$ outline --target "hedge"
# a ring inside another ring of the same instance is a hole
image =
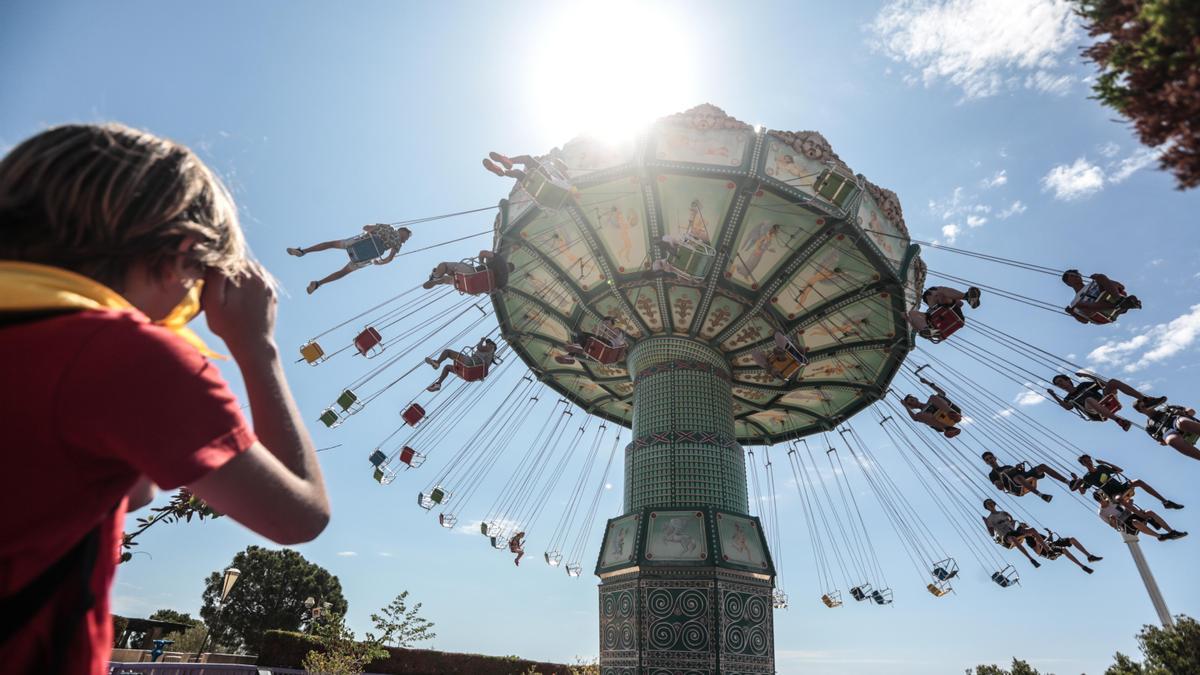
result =
[[[540,662],[516,658],[388,647],[390,655],[387,659],[374,661],[366,667],[369,672],[387,675],[519,675],[534,667],[543,675],[570,675],[571,671],[569,665]],[[320,648],[318,641],[310,635],[288,631],[270,630],[265,633],[258,657],[258,666],[282,668],[301,668],[301,662],[310,651]]]

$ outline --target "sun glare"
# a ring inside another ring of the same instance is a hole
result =
[[[676,16],[657,3],[615,2],[588,2],[566,5],[549,15],[533,36],[526,88],[531,113],[545,131],[563,139],[586,133],[612,142],[633,136],[637,130],[660,116],[680,111],[696,104],[695,47],[697,36]]]

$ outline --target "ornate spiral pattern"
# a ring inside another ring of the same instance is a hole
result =
[[[707,600],[706,596],[702,591],[696,590],[686,590],[679,594],[676,604],[676,613],[690,617],[698,616],[705,608],[707,604]]]
[[[753,624],[760,624],[764,619],[768,611],[768,604],[766,598],[759,596],[749,596],[746,600],[746,619]]]

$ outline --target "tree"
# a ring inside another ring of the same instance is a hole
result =
[[[382,609],[380,614],[371,614],[371,619],[380,635],[367,634],[368,639],[375,640],[381,644],[389,644],[396,647],[411,647],[417,642],[433,639],[437,636],[432,631],[433,623],[418,615],[423,603],[418,603],[409,609],[406,603],[409,592],[404,590],[387,606]]]
[[[967,675],[1042,675],[1038,670],[1030,666],[1027,662],[1014,658],[1012,662],[1011,669],[1005,669],[995,665],[980,665],[973,670],[969,668],[966,672]]]
[[[185,624],[189,627],[183,631],[173,631],[162,636],[165,640],[170,640],[174,643],[169,647],[170,651],[189,653],[194,653],[200,649],[207,633],[207,628],[201,619],[191,617],[189,613],[164,608],[157,610],[149,615],[149,619]],[[211,651],[220,651],[219,647],[214,643],[210,642]]]
[[[1183,615],[1178,615],[1174,628],[1164,628],[1152,625],[1144,626],[1136,638],[1145,661],[1140,664],[1119,652],[1114,656],[1115,662],[1104,675],[1175,675],[1181,673],[1200,673],[1200,622]]]
[[[258,650],[264,631],[273,629],[297,631],[306,613],[305,598],[312,597],[319,603],[329,603],[331,614],[344,615],[348,608],[339,580],[323,568],[308,561],[296,551],[288,549],[271,550],[255,546],[250,546],[234,556],[230,566],[240,569],[241,575],[229,595],[222,610],[218,608],[224,577],[223,570],[214,571],[206,578],[201,616],[207,625],[211,627],[213,640],[232,649],[253,652]]]
[[[1159,160],[1160,168],[1174,172],[1180,190],[1200,186],[1200,16],[1194,0],[1076,0],[1077,11],[1087,22],[1090,36],[1102,38],[1083,52],[1099,66],[1100,74],[1093,87],[1095,97],[1132,121],[1141,141],[1151,147],[1164,147]]]
[[[353,631],[345,626],[343,614],[331,613],[318,622],[313,623],[312,633],[320,643],[322,649],[310,651],[301,662],[304,670],[315,675],[360,675],[368,664],[377,659],[386,658],[388,653],[379,640],[368,636],[368,640],[361,642],[356,641]]]

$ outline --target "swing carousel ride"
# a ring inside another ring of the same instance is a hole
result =
[[[793,481],[801,504],[819,599],[832,609],[849,600],[887,606],[893,595],[857,495],[869,493],[898,537],[923,589],[938,599],[952,592],[959,564],[892,473],[885,472],[858,428],[878,425],[971,558],[1002,588],[1020,583],[997,543],[1053,560],[1063,553],[1029,535],[1015,538],[980,527],[980,504],[988,497],[1020,520],[1044,527],[1018,499],[1043,477],[1018,459],[1068,475],[1082,449],[1025,413],[980,414],[960,437],[964,411],[1010,410],[1008,403],[952,364],[955,352],[1040,395],[1036,382],[1083,368],[964,313],[963,302],[977,308],[979,292],[1062,314],[1062,306],[927,269],[906,228],[897,196],[851,171],[819,133],[754,128],[707,104],[660,120],[635,139],[615,146],[580,137],[541,157],[491,155],[485,166],[516,181],[496,212],[488,255],[443,265],[433,278],[320,333],[300,348],[302,360],[314,366],[358,357],[367,369],[341,389],[318,418],[328,428],[342,427],[368,406],[401,412],[393,431],[366,449],[368,473],[381,485],[420,480],[415,502],[448,529],[475,523],[488,546],[523,557],[526,546],[543,545],[542,562],[578,578],[614,461],[624,460],[623,510],[606,524],[593,571],[600,579],[601,666],[605,674],[685,666],[699,672],[774,673],[772,608],[787,608],[776,487]],[[1093,420],[1115,414],[1115,388],[1098,376],[1088,406],[1077,391],[1067,391],[1062,404]],[[1113,320],[1128,307],[1107,286],[1088,296],[1086,317]],[[1058,277],[1062,270],[924,242],[952,254]],[[1012,460],[1000,482],[989,480],[976,457],[987,449]],[[973,289],[965,295],[944,287],[926,294],[926,274]],[[914,413],[904,393],[936,390]],[[480,487],[491,479],[501,486],[489,506]],[[1066,499],[1090,506],[1072,482]],[[395,388],[408,389],[407,401],[383,396]],[[444,365],[443,377],[428,387],[424,378]],[[441,443],[452,429],[465,441]]]

